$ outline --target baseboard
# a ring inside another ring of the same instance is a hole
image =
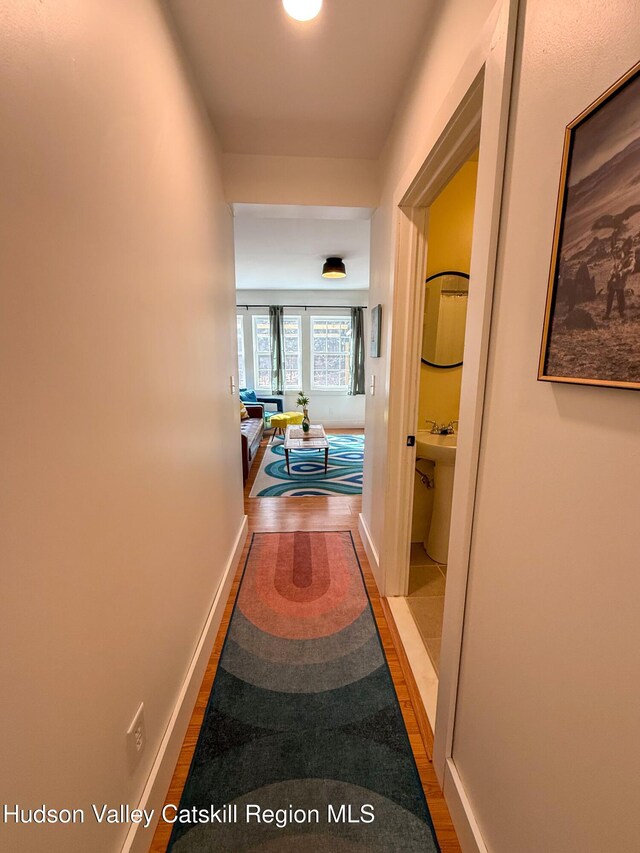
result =
[[[432,761],[433,751],[433,730],[426,703],[437,693],[437,679],[420,635],[404,598],[380,598],[381,605],[404,678],[419,729],[429,761]],[[419,679],[422,673],[415,665],[419,662],[423,670],[427,663],[435,678],[435,689],[426,697],[424,688]],[[413,630],[413,634],[408,637],[407,630]],[[435,701],[431,701],[430,706],[435,707]]]
[[[459,841],[462,853],[488,853],[488,849],[485,844],[457,770],[451,758],[446,762],[443,791]]]
[[[411,693],[411,681],[415,684],[418,696],[414,704],[422,708],[426,716],[426,726],[422,723],[419,712],[416,714],[421,732],[425,741],[429,758],[433,757],[433,733],[436,723],[438,678],[412,614],[408,606],[406,598],[398,596],[382,599],[390,612],[389,624],[392,635],[396,634],[411,675],[404,675]],[[401,665],[404,671],[402,655],[399,655]]]
[[[342,421],[338,420],[326,420],[322,422],[326,431],[330,431],[332,429],[364,429],[365,425],[364,420],[346,420]]]
[[[372,540],[370,532],[362,513],[359,514],[358,528],[363,545],[374,576],[379,584],[380,572],[380,564],[377,550]]]
[[[154,810],[154,820],[146,830],[140,824],[133,824],[128,832],[121,853],[147,853],[166,797],[188,725],[221,621],[248,531],[248,517],[244,516],[215,597],[204,625],[193,657],[139,803],[135,806],[140,809]]]

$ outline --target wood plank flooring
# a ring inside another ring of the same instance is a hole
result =
[[[426,795],[442,853],[460,853],[460,848],[448,809],[438,783],[430,758],[433,737],[404,653],[399,643],[390,612],[381,599],[358,532],[358,516],[361,510],[361,496],[285,498],[248,498],[264,453],[266,439],[253,464],[245,490],[245,510],[249,523],[249,532],[220,627],[165,802],[178,804],[184,786],[218,664],[253,532],[277,532],[299,530],[348,530],[352,532],[373,609],[423,787]],[[157,827],[149,853],[165,853],[172,827],[161,822]],[[332,433],[354,434],[362,431],[351,429],[331,429]]]

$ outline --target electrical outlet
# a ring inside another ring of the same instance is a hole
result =
[[[144,703],[141,702],[133,719],[126,733],[127,747],[131,765],[135,766],[145,748],[146,740],[146,732],[144,714]]]

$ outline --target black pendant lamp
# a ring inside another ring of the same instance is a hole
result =
[[[342,258],[336,257],[328,257],[323,266],[322,273],[322,277],[330,279],[337,279],[346,277],[346,269]]]

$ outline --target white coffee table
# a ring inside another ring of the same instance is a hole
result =
[[[300,425],[293,425],[289,424],[286,429],[284,444],[285,457],[288,475],[290,474],[289,459],[289,452],[296,450],[312,450],[310,449],[324,450],[325,466],[325,475],[328,470],[328,463],[329,443],[324,428],[321,424],[310,425],[309,431],[305,433]]]

